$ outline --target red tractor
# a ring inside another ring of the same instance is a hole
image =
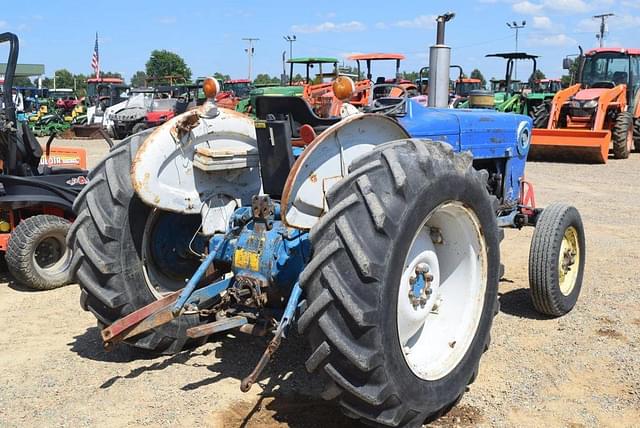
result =
[[[219,106],[233,110],[235,110],[237,105],[241,100],[249,97],[250,92],[253,87],[252,81],[247,79],[234,79],[224,81],[222,85],[222,90],[216,97],[216,101]]]

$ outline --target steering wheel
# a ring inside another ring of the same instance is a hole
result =
[[[366,109],[367,112],[374,113],[381,113],[389,115],[400,112],[406,104],[409,97],[408,91],[403,87],[401,85],[384,83],[385,84],[375,84],[372,86],[371,93],[374,94],[377,88],[394,88],[400,90],[400,95],[396,97],[381,97],[373,100],[372,105]],[[389,102],[388,104],[382,100]]]
[[[591,88],[596,88],[611,89],[615,87],[616,86],[615,82],[611,81],[597,81],[590,85]]]

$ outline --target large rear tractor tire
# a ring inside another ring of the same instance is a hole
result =
[[[533,303],[536,310],[541,313],[549,316],[558,317],[566,314],[574,307],[580,293],[583,278],[585,259],[585,241],[584,230],[580,215],[576,208],[563,203],[556,202],[550,205],[544,209],[537,221],[532,240],[529,257],[529,279]]]
[[[61,287],[70,283],[72,278],[70,266],[71,262],[71,251],[66,242],[66,238],[71,223],[66,219],[51,215],[35,215],[20,222],[11,235],[5,259],[9,271],[17,282],[37,290],[49,290]]]
[[[633,115],[629,112],[620,112],[617,117],[612,132],[613,155],[615,159],[626,159],[628,158],[633,146],[634,126]]]
[[[349,175],[331,189],[327,196],[329,211],[310,231],[314,255],[299,279],[306,295],[306,309],[299,319],[298,328],[310,341],[312,352],[305,365],[310,372],[318,372],[326,381],[323,398],[337,400],[345,414],[370,424],[389,426],[420,426],[426,420],[436,418],[454,405],[477,376],[480,358],[489,345],[491,323],[498,310],[497,293],[500,268],[499,243],[503,233],[496,226],[495,199],[486,191],[486,175],[474,170],[468,154],[455,154],[449,145],[419,140],[389,142],[356,160],[349,168]]]
[[[546,129],[548,125],[550,118],[550,110],[549,106],[547,102],[544,102],[537,106],[532,109],[533,117],[533,124],[534,128],[541,129]]]
[[[191,258],[188,246],[200,223],[200,217],[174,214],[154,210],[142,203],[133,190],[130,174],[132,160],[140,145],[151,131],[134,135],[113,148],[108,155],[89,175],[89,183],[76,199],[74,207],[77,217],[69,233],[69,243],[74,249],[72,268],[81,287],[80,306],[96,315],[99,326],[109,325],[118,319],[156,300],[161,296],[184,287],[185,278],[193,274],[199,263],[196,257]],[[186,315],[131,339],[128,343],[136,347],[168,354],[178,352],[186,343],[185,330],[198,323],[198,315]]]

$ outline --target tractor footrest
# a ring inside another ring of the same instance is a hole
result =
[[[224,331],[239,327],[248,323],[247,317],[239,316],[235,316],[230,318],[216,321],[190,328],[186,331],[188,338],[197,338],[207,336]]]

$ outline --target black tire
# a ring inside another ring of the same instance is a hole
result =
[[[373,425],[420,426],[424,420],[435,418],[452,407],[476,376],[481,355],[489,346],[492,320],[498,310],[497,293],[500,268],[499,243],[503,233],[496,226],[495,199],[486,192],[486,176],[472,168],[470,155],[454,153],[449,145],[419,140],[389,142],[356,160],[349,168],[349,175],[331,189],[327,196],[329,211],[311,230],[311,239],[315,254],[299,278],[306,295],[306,309],[299,319],[298,328],[309,340],[313,352],[306,362],[307,371],[319,373],[325,380],[324,399],[337,399],[345,415]],[[474,212],[484,233],[488,271],[484,303],[475,335],[460,362],[446,375],[438,380],[426,381],[416,376],[405,360],[398,342],[396,306],[398,299],[398,283],[405,258],[415,232],[432,209],[449,200],[461,201]]]
[[[633,117],[630,112],[620,112],[617,117],[612,132],[613,155],[615,159],[627,159],[630,153],[632,144],[634,128]]]
[[[132,129],[132,135],[139,133],[147,129],[146,123],[142,122],[134,125],[134,126]]]
[[[66,239],[71,223],[66,219],[51,215],[36,215],[21,221],[11,234],[6,255],[7,268],[17,282],[37,290],[49,290],[61,287],[70,283],[72,279],[70,267],[71,261],[71,250],[67,247]]]
[[[534,128],[542,129],[546,129],[548,125],[550,117],[550,112],[548,104],[544,101],[541,105],[536,106],[532,109],[533,117],[533,124]]]
[[[89,173],[89,183],[75,200],[74,207],[77,217],[69,233],[69,244],[74,250],[72,268],[81,289],[80,303],[82,307],[95,315],[99,326],[109,325],[118,319],[157,299],[146,282],[142,259],[142,242],[147,220],[152,210],[140,201],[134,193],[130,177],[131,162],[138,148],[150,132],[144,132],[130,137],[114,147],[103,161]],[[131,339],[126,343],[142,349],[169,354],[180,351],[186,344],[185,329],[198,324],[198,315],[187,315]]]
[[[564,203],[555,202],[545,208],[538,218],[532,240],[529,257],[529,279],[533,304],[536,310],[543,314],[558,317],[570,312],[575,305],[580,293],[583,278],[585,258],[585,241],[583,225],[580,215],[577,209]],[[572,227],[576,234],[578,265],[567,260],[569,272],[575,268],[575,282],[570,283],[566,289],[561,288],[561,275],[559,264],[560,257],[572,257],[566,254],[560,254],[565,234]]]

